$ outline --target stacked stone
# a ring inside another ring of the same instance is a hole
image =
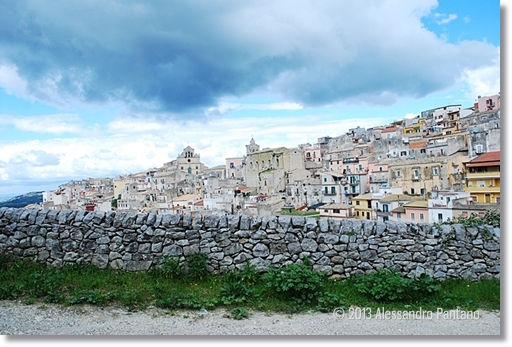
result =
[[[248,262],[261,272],[272,266],[278,267],[301,262],[307,257],[311,260],[314,269],[335,278],[345,278],[353,275],[370,273],[381,268],[396,269],[406,276],[415,277],[426,274],[435,278],[467,278],[475,280],[500,276],[500,229],[489,226],[467,227],[458,224],[435,226],[424,223],[379,222],[364,220],[319,219],[295,216],[254,217],[231,215],[181,215],[142,213],[67,211],[0,208],[0,253],[33,260],[55,266],[76,263],[89,263],[101,268],[109,268],[130,271],[144,271],[161,264],[164,257],[179,257],[184,261],[190,254],[200,252],[206,254],[210,271],[225,272],[242,267]]]

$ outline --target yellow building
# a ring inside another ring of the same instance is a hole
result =
[[[475,203],[499,203],[500,195],[500,151],[493,152],[487,152],[466,163],[466,184],[464,190],[469,193]]]
[[[416,123],[410,124],[403,127],[403,134],[407,134],[411,135],[416,134],[421,134],[423,133],[424,123],[424,119],[420,118]]]
[[[354,217],[357,219],[376,219],[372,215],[372,205],[373,193],[368,193],[366,194],[359,195],[352,198],[352,204],[354,207]]]

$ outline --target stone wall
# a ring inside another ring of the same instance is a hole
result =
[[[260,271],[265,271],[270,265],[281,266],[301,261],[306,256],[312,260],[314,268],[334,277],[345,278],[351,275],[367,273],[383,268],[394,268],[410,278],[425,273],[435,278],[467,278],[475,280],[500,276],[500,229],[488,226],[466,227],[459,225],[443,225],[439,227],[428,224],[323,219],[283,216],[262,217],[199,215],[142,214],[115,212],[62,211],[0,208],[0,253],[42,262],[55,267],[75,263],[90,263],[99,267],[135,271],[146,270],[161,263],[163,256],[181,256],[184,260],[190,253],[201,252],[207,254],[210,270],[224,272],[241,267],[248,261]]]

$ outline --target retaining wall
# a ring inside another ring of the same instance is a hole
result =
[[[435,278],[467,278],[475,280],[500,276],[500,229],[489,226],[467,227],[458,224],[437,226],[421,223],[380,222],[363,220],[341,220],[283,216],[257,217],[231,215],[217,216],[156,214],[150,213],[142,214],[115,212],[62,211],[6,208],[0,208],[0,253],[33,260],[55,266],[76,263],[90,263],[98,267],[134,271],[147,270],[160,264],[164,256],[179,256],[185,259],[190,253],[201,252],[207,254],[210,271],[226,272],[238,268],[249,262],[260,271],[265,271],[271,264],[278,267],[301,261],[306,255],[311,259],[314,269],[338,278],[367,273],[383,268],[397,268],[403,275],[414,277],[425,273]]]

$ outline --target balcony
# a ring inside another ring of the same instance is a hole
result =
[[[377,177],[372,177],[371,175],[370,179],[370,183],[387,183],[388,181],[388,179],[387,178]]]
[[[490,172],[471,173],[466,173],[466,176],[467,180],[472,180],[489,178],[488,179],[500,178],[500,171],[488,171]]]
[[[344,165],[346,163],[359,163],[359,159],[357,158],[344,158],[343,161]]]
[[[376,212],[377,216],[392,216],[392,213],[390,212],[386,212],[378,211]]]

